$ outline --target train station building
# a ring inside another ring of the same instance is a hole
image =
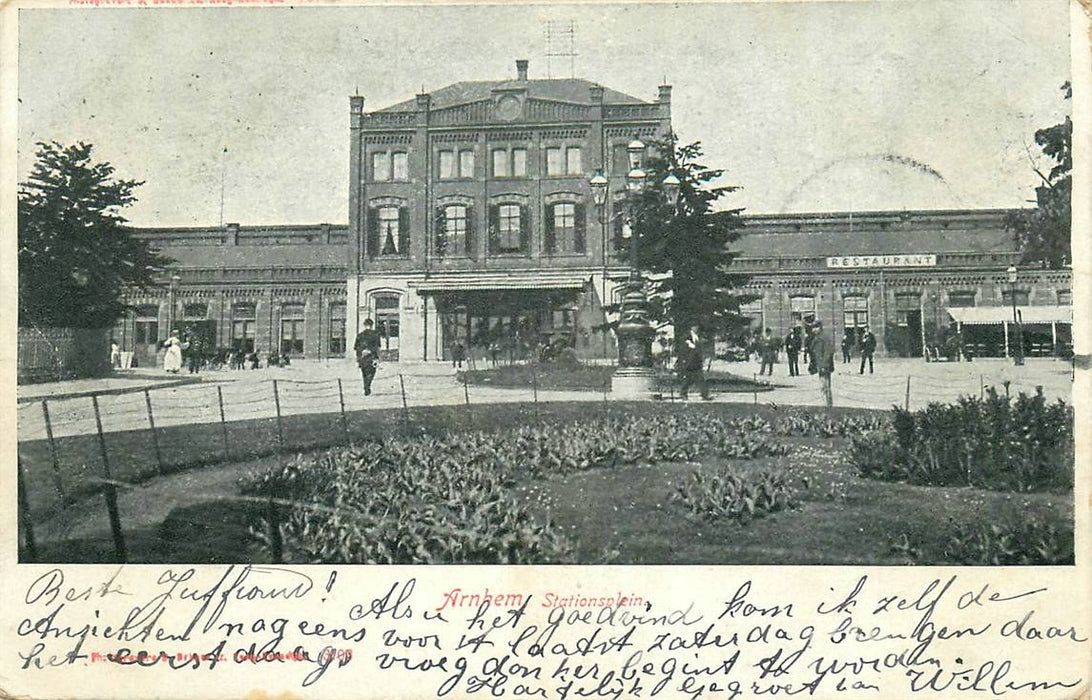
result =
[[[565,341],[583,358],[612,358],[616,351],[606,309],[616,303],[629,269],[619,253],[620,205],[629,164],[626,146],[636,140],[648,143],[671,132],[671,87],[661,84],[651,99],[640,99],[582,79],[532,79],[527,61],[517,61],[515,74],[506,80],[462,82],[369,112],[362,96],[349,97],[350,149],[348,224],[135,229],[175,263],[161,289],[131,294],[129,315],[114,328],[115,340],[141,364],[151,364],[172,327],[185,323],[204,323],[219,347],[316,359],[345,358],[364,319],[372,319],[381,333],[385,360],[447,360],[457,343],[482,356],[494,342],[516,358],[543,342]],[[1013,282],[1007,269],[1018,260],[1013,234],[1005,229],[1006,210],[973,210],[828,213],[746,216],[733,267],[749,279],[742,292],[752,299],[741,308],[757,333],[767,327],[781,337],[795,324],[817,317],[837,336],[869,327],[877,335],[880,354],[919,356],[955,327],[978,355],[1003,356],[1014,351],[1013,301],[1027,355],[1060,353],[1070,346],[1072,270],[1019,269]],[[601,210],[595,206],[589,181],[595,172],[608,178],[610,195]]]

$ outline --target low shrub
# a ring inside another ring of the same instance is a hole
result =
[[[851,459],[861,476],[926,485],[967,485],[997,490],[1030,491],[1071,489],[1073,484],[1073,410],[1063,402],[1047,403],[1041,390],[1031,396],[1022,393],[1014,400],[1000,396],[992,388],[986,398],[964,397],[955,404],[933,404],[915,413],[895,407],[888,429],[853,437]]]
[[[1018,519],[1014,518],[1004,522],[990,524],[982,523],[958,528],[949,538],[944,561],[939,563],[1000,566],[1013,565],[1065,565],[1074,563],[1074,531],[1072,521],[1053,522],[1022,516]]]
[[[764,515],[793,507],[797,504],[794,490],[790,487],[786,475],[778,472],[760,472],[753,474],[741,474],[729,468],[722,467],[712,472],[699,468],[677,479],[672,499],[681,503],[689,509],[691,516],[705,521],[732,520],[745,524]]]

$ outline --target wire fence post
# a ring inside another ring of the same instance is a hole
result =
[[[337,378],[337,383],[339,398],[340,417],[346,445],[351,445],[351,439],[347,422],[347,418],[345,408],[345,403],[343,389],[343,383],[341,378]]]
[[[143,392],[146,400],[146,405],[147,413],[156,461],[158,473],[162,475],[164,472],[164,468],[160,446],[156,427],[154,419],[154,414],[149,390],[146,387]]]
[[[537,421],[539,416],[538,409],[538,394],[537,373],[537,369],[534,363],[532,361],[531,366],[533,390],[534,414],[535,418]]]
[[[281,533],[279,511],[277,501],[277,494],[276,491],[270,493],[268,504],[269,535],[271,554],[274,563],[279,564],[283,563],[283,539]]]
[[[753,383],[752,387],[753,391],[753,404],[757,405],[758,401],[757,400],[757,387],[758,385],[757,374],[753,374]]]
[[[984,401],[985,395],[984,375],[980,374],[980,399]]]
[[[907,377],[905,395],[905,404],[904,408],[908,411],[910,407],[911,387],[911,377],[909,374]]]
[[[63,508],[66,504],[61,473],[59,456],[53,433],[51,419],[48,407],[48,400],[42,400],[42,407],[48,444],[50,452],[54,476],[54,485]]]
[[[278,382],[275,378],[272,382],[275,404],[279,453],[284,454],[284,445],[283,424],[279,397]]]
[[[608,394],[610,387],[610,383],[611,379],[609,375],[604,378],[602,394],[603,394],[603,401],[605,406],[608,405],[609,398]]]
[[[402,405],[402,410],[404,430],[408,436],[410,429],[410,421],[408,409],[408,404],[404,381],[404,377],[400,372],[399,376]]]
[[[91,395],[102,461],[104,478],[106,482],[104,492],[115,550],[116,559],[118,563],[125,563],[127,559],[117,502],[116,486],[113,482],[109,464],[108,453],[102,426],[101,415],[96,395]]]
[[[222,390],[221,386],[217,385],[218,402],[223,444],[223,457],[225,461],[229,461],[229,444]]]
[[[34,534],[28,496],[26,489],[26,478],[21,457],[17,457],[18,472],[17,477],[17,487],[19,508],[26,554],[28,561],[32,563],[37,561],[37,548]]]
[[[474,423],[468,388],[468,372],[463,372],[463,381],[464,397],[466,409],[467,419],[469,429],[473,430]]]

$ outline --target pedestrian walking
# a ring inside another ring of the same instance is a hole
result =
[[[854,343],[854,336],[848,328],[843,331],[843,336],[841,340],[841,347],[843,362],[843,364],[847,364],[851,362],[851,354]]]
[[[121,358],[119,344],[113,339],[111,339],[110,346],[110,365],[112,369],[121,369]]]
[[[680,358],[682,380],[680,388],[680,397],[683,401],[688,399],[688,392],[691,385],[697,383],[701,396],[705,401],[711,398],[703,371],[704,361],[702,347],[702,340],[699,334],[697,325],[691,326],[690,331],[683,343],[682,354]]]
[[[809,347],[809,352],[821,381],[821,388],[825,404],[829,407],[833,406],[832,387],[832,375],[834,371],[833,341],[824,333],[821,321],[816,321],[813,326],[813,334],[811,343]]]
[[[866,360],[869,368],[869,373],[873,374],[873,357],[876,347],[876,338],[870,329],[866,328],[862,337],[860,346],[861,356],[861,360],[859,374],[863,374]]]
[[[176,374],[180,371],[183,365],[183,350],[188,348],[188,343],[184,343],[180,340],[178,330],[171,330],[171,336],[164,344],[167,348],[164,358],[164,370],[169,373]]]
[[[354,349],[357,359],[357,363],[361,371],[365,396],[372,394],[372,384],[378,368],[378,359],[381,341],[379,332],[374,329],[374,322],[370,319],[366,319],[363,323],[364,329],[357,336],[354,343]]]
[[[466,358],[466,351],[465,347],[461,341],[456,341],[452,349],[452,363],[453,367],[462,368],[463,363]]]
[[[760,375],[765,374],[772,376],[774,363],[775,363],[779,345],[777,340],[772,334],[772,330],[766,327],[764,336],[759,341],[758,349],[761,359]]]
[[[799,354],[802,348],[803,340],[802,332],[800,326],[794,326],[787,335],[784,342],[789,370],[789,376],[799,376]]]
[[[492,366],[496,367],[498,363],[498,357],[500,350],[500,345],[495,341],[490,343],[489,348],[489,352]]]

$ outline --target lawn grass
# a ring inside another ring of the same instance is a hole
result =
[[[460,371],[457,376],[459,382],[498,388],[515,388],[527,390],[536,387],[540,390],[609,391],[615,368],[611,366],[554,363],[504,364],[490,369]],[[772,385],[723,371],[710,371],[705,374],[711,393],[721,393],[767,391],[774,389]],[[656,372],[656,384],[660,391],[666,392],[680,384],[678,374],[659,368]]]
[[[848,444],[844,438],[776,438],[793,446],[790,456],[725,462],[641,464],[523,480],[513,486],[514,495],[531,506],[536,518],[560,525],[576,544],[578,561],[588,564],[944,564],[948,536],[959,526],[1027,516],[1058,522],[1073,521],[1072,493],[1013,494],[968,488],[914,486],[860,478],[847,460]],[[191,563],[266,562],[247,529],[249,510],[257,506],[236,500],[240,477],[279,465],[284,457],[268,455],[145,478],[134,488],[121,490],[119,504],[131,561]],[[797,489],[800,506],[742,525],[732,522],[705,523],[690,518],[685,507],[671,499],[676,480],[694,468],[715,469],[726,464],[741,471],[786,470]],[[618,414],[666,415],[680,411],[718,411],[726,417],[761,415],[769,419],[784,409],[726,404],[704,405],[642,403],[601,406],[587,403],[539,404],[500,405],[475,407],[472,415],[460,407],[433,407],[411,410],[411,431],[461,430],[473,424],[501,429],[538,421],[559,422],[606,410]],[[113,558],[103,500],[97,497],[77,501],[39,526],[39,562],[110,562]],[[402,429],[398,412],[376,412],[371,416],[354,415],[351,425],[356,440],[389,436]],[[290,419],[292,431],[314,430],[332,416],[300,416]],[[869,411],[836,409],[827,414],[835,418]],[[244,446],[232,445],[234,455]]]

